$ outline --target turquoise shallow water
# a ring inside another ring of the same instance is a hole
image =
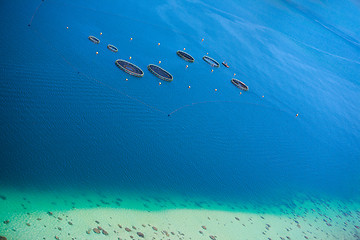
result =
[[[1,59],[0,105],[1,157],[0,181],[4,185],[19,187],[36,186],[44,190],[71,187],[88,189],[111,188],[196,195],[253,201],[276,202],[280,199],[290,198],[300,192],[321,193],[343,199],[356,198],[359,194],[359,164],[360,116],[357,104],[360,99],[359,76],[359,6],[353,1],[319,3],[304,1],[201,1],[140,1],[136,2],[112,1],[50,1],[1,2]],[[144,70],[145,76],[139,80],[119,70],[114,63],[118,58],[128,60],[130,56],[132,62]],[[161,82],[147,71],[146,65],[160,62],[160,66],[172,73],[174,82]],[[221,62],[225,60],[231,65],[229,69],[222,67],[214,70],[200,58],[207,54]],[[242,93],[229,82],[234,75],[249,85],[250,91]],[[176,57],[176,51],[184,48],[196,59],[191,65]],[[98,37],[102,42],[97,46],[86,39],[90,34]],[[110,43],[120,48],[118,53],[110,52],[105,46]]]

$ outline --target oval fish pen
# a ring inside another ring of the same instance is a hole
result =
[[[235,79],[233,78],[231,81],[235,86],[245,91],[248,91],[249,89],[247,85],[240,81],[241,80]]]
[[[101,43],[99,42],[101,41],[97,38],[93,36],[89,36],[88,39],[94,43],[97,44]]]
[[[152,64],[151,64],[146,68],[157,77],[163,80],[167,81],[171,81],[173,80],[173,76],[168,72],[160,67]]]
[[[190,62],[194,62],[195,60],[191,55],[183,51],[179,50],[177,51],[177,55],[186,61]]]
[[[209,64],[213,67],[218,67],[216,68],[220,67],[220,65],[217,61],[210,57],[206,56],[205,57],[204,55],[203,60]]]
[[[122,70],[131,75],[138,77],[143,77],[144,73],[140,68],[133,64],[124,60],[119,59],[115,61],[116,66],[120,68]]]
[[[118,52],[117,46],[116,48],[114,45],[108,44],[107,47],[110,51],[114,52]]]

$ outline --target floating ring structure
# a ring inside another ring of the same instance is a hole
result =
[[[186,61],[190,62],[194,62],[195,60],[191,55],[183,51],[179,50],[177,51],[177,55]]]
[[[249,89],[249,87],[245,84],[239,80],[234,78],[232,78],[231,82],[237,87],[245,91],[248,91]]]
[[[153,64],[151,64],[147,66],[148,70],[152,73],[157,77],[161,79],[169,82],[173,80],[173,76],[170,73],[158,66]]]
[[[220,67],[220,65],[217,61],[212,58],[207,56],[203,56],[203,60],[209,64],[214,67],[218,67],[216,68]]]
[[[118,48],[113,45],[109,44],[108,43],[107,47],[110,51],[114,52],[118,52]]]
[[[120,68],[122,70],[131,75],[138,77],[143,77],[144,73],[140,68],[133,64],[124,60],[120,59],[119,59],[115,61],[116,66]]]
[[[88,39],[94,43],[97,44],[101,43],[99,42],[101,41],[97,38],[93,36],[89,36]]]

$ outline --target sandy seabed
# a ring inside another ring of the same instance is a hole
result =
[[[137,194],[118,194],[91,192],[81,193],[73,191],[66,192],[22,191],[11,189],[0,189],[0,236],[10,239],[120,239],[215,239],[219,240],[260,239],[360,239],[360,204],[353,202],[346,203],[336,200],[307,198],[304,194],[288,204],[281,203],[277,206],[263,206],[251,204],[242,206],[195,198],[183,198],[179,197],[169,198],[162,196],[153,197]]]

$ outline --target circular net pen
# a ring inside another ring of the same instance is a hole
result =
[[[96,44],[99,44],[100,42],[101,41],[97,38],[93,36],[89,36],[88,39],[92,42]]]
[[[177,55],[183,59],[188,62],[192,62],[191,63],[195,61],[195,59],[189,54],[183,51],[179,50],[177,51]]]
[[[165,81],[169,81],[169,82],[173,80],[173,76],[168,72],[160,67],[152,64],[151,64],[147,67],[149,71],[157,77]]]
[[[115,61],[116,66],[120,68],[122,70],[131,75],[138,77],[143,77],[144,73],[139,67],[131,63],[124,60],[119,59]]]
[[[231,81],[235,86],[245,91],[248,91],[249,89],[249,87],[245,84],[244,83],[237,79],[233,78]]]
[[[217,61],[210,57],[206,56],[205,57],[204,55],[203,60],[209,64],[213,67],[215,67],[219,68],[220,66],[220,65]]]
[[[107,44],[107,48],[111,51],[114,52],[118,52],[118,48],[113,45],[109,44],[108,46]]]

